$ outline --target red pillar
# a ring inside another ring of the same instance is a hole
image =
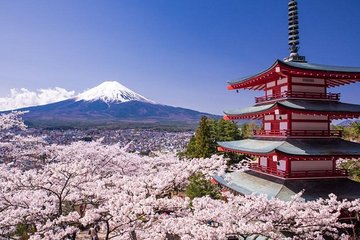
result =
[[[291,174],[291,159],[290,158],[286,158],[286,173],[289,177]]]

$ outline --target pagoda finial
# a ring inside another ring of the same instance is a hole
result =
[[[289,35],[288,40],[289,40],[288,45],[289,43],[290,56],[284,59],[284,60],[288,62],[288,61],[305,62],[305,57],[303,56],[299,56],[298,52],[299,48],[299,37],[298,14],[297,1],[295,0],[289,0],[288,7],[288,23],[289,21],[288,32]]]

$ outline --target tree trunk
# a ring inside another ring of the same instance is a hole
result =
[[[130,233],[130,239],[133,240],[137,240],[137,238],[135,230],[132,230]]]
[[[110,229],[109,222],[107,221],[105,221],[106,225],[106,233],[105,240],[108,240],[109,239]]]

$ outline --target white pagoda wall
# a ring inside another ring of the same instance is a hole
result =
[[[327,131],[328,129],[328,122],[293,122],[292,125],[292,130],[323,130]]]
[[[329,129],[329,125],[328,116],[320,115],[312,115],[302,114],[292,113],[292,121],[293,119],[292,126],[292,130],[323,130],[327,131]]]
[[[328,120],[328,117],[324,115],[316,115],[302,114],[292,113],[292,119],[295,120]]]
[[[288,130],[288,121],[287,123],[288,116],[287,114],[283,114],[279,115],[280,114],[274,115],[276,114],[269,114],[271,115],[266,115],[265,114],[263,123],[264,125],[264,130],[268,130],[266,131],[273,130]],[[279,125],[278,129],[273,129],[272,127],[272,123],[276,120],[279,124]]]
[[[326,91],[325,87],[313,86],[296,85],[292,85],[292,91],[295,92],[302,92],[319,93],[325,93]]]
[[[295,92],[320,93],[326,93],[327,91],[325,81],[324,79],[310,78],[292,77],[290,81],[286,78],[280,78],[277,80],[266,83],[265,88],[265,94],[268,96],[275,94],[279,94],[289,90],[289,85],[291,85],[291,91]]]
[[[269,95],[284,93],[282,92],[288,91],[288,79],[286,78],[279,78],[278,80],[274,81],[273,81],[266,83],[265,90],[266,97],[267,96],[271,96]]]
[[[331,161],[292,161],[291,164],[291,171],[299,171],[316,170],[332,170],[333,168],[333,162]]]
[[[281,79],[277,80],[277,85],[282,85],[287,83],[288,81],[288,79],[286,78],[279,78]]]
[[[310,85],[325,85],[325,80],[323,79],[309,78],[293,77],[292,78],[292,83],[298,83]]]
[[[270,88],[275,86],[276,85],[276,81],[271,81],[273,82],[268,82],[266,85],[267,88]]]
[[[292,83],[292,91],[296,92],[300,92],[319,93],[326,93],[326,91],[325,80],[323,79],[307,78],[293,77],[291,81]],[[319,86],[319,85],[323,85],[324,86]]]

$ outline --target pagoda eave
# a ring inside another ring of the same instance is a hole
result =
[[[278,59],[271,67],[260,73],[237,81],[228,82],[229,84],[227,87],[228,90],[244,89],[255,90],[264,90],[267,82],[281,78],[285,78],[289,76],[294,77],[304,77],[321,78],[326,80],[326,85],[329,87],[334,87],[354,83],[360,81],[360,68],[348,67],[340,67],[305,63],[307,62],[284,62]]]
[[[250,114],[252,115],[236,115],[232,116],[228,115],[224,115],[223,119],[226,120],[230,120],[230,121],[234,120],[247,119],[258,120],[262,118],[263,114],[262,112],[262,114],[254,115]]]
[[[220,146],[218,146],[217,149],[220,152],[229,152],[233,153],[242,154],[255,157],[266,156],[273,156],[277,153],[274,151],[273,151],[266,153],[260,153],[248,151],[240,150],[233,149]]]
[[[311,77],[333,78],[336,79],[355,79],[352,81],[356,82],[360,80],[360,67],[343,67],[315,64],[296,62],[285,62],[278,59],[278,65],[280,68],[279,70],[287,75],[289,74],[293,76],[297,74],[304,75]]]
[[[261,153],[234,149],[218,146],[217,149],[220,152],[228,152],[247,155],[247,156],[258,157],[271,157],[277,155],[277,156],[281,156],[287,159],[287,160],[296,161],[305,161],[303,160],[312,161],[321,161],[326,160],[330,161],[342,159],[346,158],[347,159],[360,159],[360,155],[345,155],[347,154],[339,155],[310,155],[312,156],[306,155],[293,155],[277,150],[272,151],[267,153]]]
[[[297,99],[289,99],[269,104],[257,105],[250,107],[242,109],[229,111],[224,112],[224,119],[227,120],[250,119],[261,119],[264,115],[271,114],[277,109],[281,112],[288,112],[306,115],[320,115],[329,116],[329,119],[347,119],[356,118],[360,117],[360,105],[337,102],[329,102],[318,100],[308,101]]]
[[[295,159],[298,158],[304,159],[321,158],[337,159],[342,158],[353,158],[360,159],[360,143],[352,142],[340,139],[292,139],[276,140],[254,139],[248,139],[226,142],[218,142],[219,147],[218,151],[233,152],[255,156],[265,156],[278,155],[290,157]]]
[[[294,178],[290,179],[279,178],[279,176],[275,176],[251,170],[246,171],[241,171],[229,172],[222,176],[214,176],[214,181],[226,189],[243,195],[260,194],[265,194],[269,199],[276,198],[287,201],[292,200],[294,195],[304,190],[302,197],[305,201],[316,200],[320,197],[327,198],[330,193],[336,194],[341,199],[356,199],[360,197],[359,186],[360,188],[360,183],[351,180],[345,177],[339,178],[332,178],[326,177],[326,179],[319,178],[299,179]]]
[[[321,115],[325,116],[328,115],[330,120],[353,119],[358,118],[360,118],[360,113],[346,114],[345,113],[333,112],[306,111],[302,111],[296,110],[291,112],[293,113],[307,115]],[[262,119],[264,115],[268,114],[272,111],[266,111],[256,114],[251,114],[231,115],[224,115],[223,118],[224,120],[233,121],[245,119],[258,120]]]
[[[262,90],[264,89],[266,85],[266,81],[270,79],[277,79],[282,75],[278,75],[279,71],[276,71],[277,61],[271,66],[271,67],[264,71],[256,75],[236,81],[232,82],[228,82],[229,84],[227,87],[228,90],[244,89],[255,90]]]

